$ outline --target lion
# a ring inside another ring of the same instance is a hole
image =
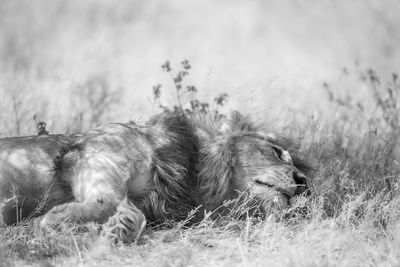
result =
[[[56,229],[65,222],[82,223],[92,221],[102,224],[102,234],[130,242],[138,239],[147,223],[160,224],[170,220],[177,221],[184,220],[192,210],[200,206],[207,211],[220,211],[225,201],[237,198],[242,192],[250,191],[265,212],[272,210],[281,211],[289,205],[291,197],[308,192],[307,175],[311,169],[307,163],[299,158],[290,141],[269,133],[253,123],[250,119],[237,112],[232,113],[231,118],[220,121],[204,116],[186,116],[179,112],[173,113],[167,112],[153,117],[144,125],[116,123],[107,124],[84,133],[70,136],[60,136],[46,135],[28,139],[23,151],[26,158],[33,156],[28,162],[15,164],[8,170],[10,162],[15,163],[10,155],[0,169],[3,199],[12,199],[13,180],[19,190],[17,203],[26,198],[21,208],[29,207],[22,217],[31,216],[32,211],[39,209],[33,216],[45,214],[35,222],[35,232],[40,234],[52,229]],[[13,206],[6,203],[7,224],[12,223],[13,211],[16,201]],[[48,195],[43,209],[34,198],[40,195]],[[19,153],[14,140],[25,140],[21,137],[10,141],[12,148],[10,154]]]

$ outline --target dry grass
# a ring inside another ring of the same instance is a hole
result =
[[[62,230],[49,233],[42,237],[33,237],[32,221],[25,221],[14,227],[2,227],[0,233],[0,257],[2,265],[26,265],[107,266],[111,264],[145,266],[258,266],[391,266],[400,264],[400,186],[399,182],[400,166],[398,156],[398,139],[400,128],[397,122],[400,87],[395,74],[389,82],[383,83],[372,70],[361,72],[359,85],[367,88],[362,100],[350,95],[343,97],[330,85],[326,85],[335,114],[329,120],[322,112],[318,119],[298,113],[280,114],[286,123],[277,125],[275,129],[302,142],[301,153],[314,164],[315,170],[311,183],[313,194],[309,199],[299,198],[293,201],[292,207],[278,218],[270,216],[264,219],[246,216],[248,208],[245,204],[237,207],[225,217],[213,221],[207,216],[201,223],[185,228],[182,223],[176,223],[170,228],[160,227],[146,230],[139,244],[125,245],[120,244],[114,245],[97,235],[97,225],[75,226],[64,226]]]
[[[400,199],[398,139],[400,128],[397,122],[400,87],[396,75],[386,83],[382,82],[372,70],[364,72],[354,74],[360,77],[359,86],[367,88],[363,98],[359,99],[352,95],[342,97],[332,85],[326,85],[334,113],[330,119],[322,112],[317,117],[306,117],[300,113],[282,113],[278,120],[285,123],[276,124],[275,129],[301,142],[301,153],[314,164],[315,172],[311,180],[313,195],[310,199],[299,198],[293,201],[292,207],[278,218],[270,216],[264,219],[246,216],[249,208],[245,205],[239,206],[225,217],[213,221],[207,216],[201,223],[185,228],[182,223],[176,223],[170,228],[160,227],[146,230],[139,244],[126,245],[120,244],[114,245],[97,235],[97,225],[75,226],[64,226],[62,230],[49,233],[42,237],[33,237],[32,221],[24,221],[14,227],[0,227],[0,262],[4,265],[26,265],[107,266],[111,264],[145,266],[272,266],[394,266],[400,264]]]
[[[32,238],[29,228],[22,229],[22,226],[6,230],[7,240],[2,247],[2,262],[9,266],[13,264],[84,266],[108,266],[112,264],[135,266],[202,266],[206,264],[212,266],[357,266],[364,265],[391,266],[399,264],[400,230],[394,216],[399,208],[399,200],[384,205],[371,201],[366,202],[359,198],[348,202],[341,215],[331,218],[323,218],[320,204],[313,203],[312,214],[309,219],[299,218],[284,222],[277,222],[270,218],[264,221],[251,218],[240,220],[203,221],[200,225],[185,229],[177,227],[160,230],[147,230],[141,241],[136,245],[111,247],[108,242],[87,233],[79,234],[66,231],[61,234],[52,234],[44,238]],[[354,212],[362,204],[368,207],[364,218],[355,218]],[[379,222],[383,213],[392,220],[383,227]],[[378,206],[383,210],[375,210]]]

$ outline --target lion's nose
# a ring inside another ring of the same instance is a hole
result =
[[[310,195],[310,192],[308,187],[307,180],[306,176],[302,173],[298,171],[293,171],[293,178],[297,186],[297,187],[294,194],[296,195],[303,194],[305,191],[307,196]]]

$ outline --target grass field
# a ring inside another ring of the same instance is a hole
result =
[[[310,199],[300,198],[293,202],[293,206],[277,221],[275,217],[268,217],[264,220],[250,217],[238,219],[235,212],[218,220],[205,219],[200,223],[187,228],[176,222],[173,226],[147,229],[137,245],[114,245],[98,236],[96,225],[67,227],[60,232],[52,232],[43,237],[33,237],[32,221],[25,221],[16,226],[0,228],[0,257],[4,266],[17,265],[51,265],[107,266],[111,264],[147,266],[347,266],[397,266],[400,262],[400,207],[398,145],[399,132],[397,104],[400,88],[396,78],[383,87],[373,71],[364,73],[360,82],[368,87],[364,101],[340,97],[326,84],[331,95],[331,105],[336,115],[325,123],[309,117],[306,122],[301,114],[290,113],[285,115],[286,126],[279,123],[276,130],[292,137],[302,144],[301,150],[304,156],[314,164],[315,172],[311,181],[312,195]],[[247,210],[239,210],[245,214]]]
[[[381,4],[374,1],[313,1],[304,3],[285,1],[215,1],[120,1],[116,3],[105,1],[67,1],[41,0],[37,2],[0,0],[0,136],[35,134],[35,124],[41,120],[46,121],[51,132],[82,131],[101,123],[112,121],[142,120],[160,111],[153,97],[153,86],[162,83],[160,101],[167,106],[175,105],[174,87],[168,74],[161,71],[161,65],[169,58],[175,71],[182,59],[188,58],[193,67],[185,83],[196,86],[199,92],[182,100],[186,106],[194,96],[216,108],[212,98],[225,91],[229,96],[227,103],[219,109],[223,114],[234,108],[251,115],[254,119],[264,123],[272,130],[290,137],[301,145],[300,152],[313,164],[315,171],[311,180],[312,196],[308,199],[301,198],[277,221],[274,217],[238,219],[233,214],[217,220],[206,219],[188,228],[177,222],[173,227],[147,229],[138,244],[114,246],[97,236],[97,225],[78,226],[41,237],[33,237],[32,221],[25,221],[14,227],[0,227],[0,266],[53,265],[80,266],[206,266],[400,266],[400,159],[399,155],[400,119],[400,81],[395,72],[399,72],[399,2],[388,0]]]

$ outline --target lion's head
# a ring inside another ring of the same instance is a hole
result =
[[[214,123],[205,123],[206,120],[197,120],[198,132],[201,140],[199,167],[199,185],[201,200],[207,209],[213,210],[222,205],[225,200],[237,198],[242,192],[247,191],[260,203],[262,208],[280,210],[288,206],[292,197],[308,191],[307,179],[306,175],[311,169],[308,164],[300,159],[294,151],[290,151],[291,142],[286,139],[278,138],[272,134],[268,134],[252,123],[250,119],[234,112],[230,119],[218,125]]]

